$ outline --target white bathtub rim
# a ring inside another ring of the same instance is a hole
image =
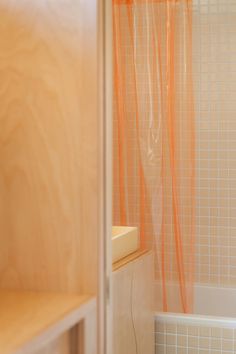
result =
[[[196,325],[205,327],[207,326],[214,327],[229,328],[233,329],[232,328],[236,329],[236,318],[229,317],[213,316],[209,316],[193,314],[187,314],[164,312],[156,312],[155,315],[155,319],[157,322],[174,324],[173,323],[173,321],[178,324],[185,324]]]

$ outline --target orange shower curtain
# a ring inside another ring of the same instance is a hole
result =
[[[191,0],[113,0],[114,44],[114,170],[114,209],[113,213],[114,223],[120,225],[132,225],[140,227],[141,247],[155,249],[156,260],[155,264],[157,299],[162,299],[162,310],[191,313],[193,304],[194,260],[194,202],[195,198],[194,173],[195,160],[194,155],[194,117],[192,75],[192,33]]]

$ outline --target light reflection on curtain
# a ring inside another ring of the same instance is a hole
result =
[[[194,117],[192,75],[192,34],[191,1],[185,0],[113,0],[114,40],[114,167],[114,224],[139,226],[142,248],[154,248],[156,257],[155,269],[157,289],[160,284],[160,290],[156,296],[162,298],[162,310],[167,311],[176,311],[191,312],[193,303],[194,259],[194,166],[195,162],[194,151]]]

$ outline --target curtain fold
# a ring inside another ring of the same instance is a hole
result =
[[[114,224],[139,226],[142,248],[154,249],[156,257],[155,267],[157,298],[162,300],[162,307],[164,311],[192,312],[193,304],[194,260],[195,177],[195,164],[194,107],[192,73],[192,34],[191,1],[185,0],[113,0],[114,66],[114,186],[113,194],[114,206],[113,214]]]

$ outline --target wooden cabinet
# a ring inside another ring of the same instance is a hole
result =
[[[128,261],[123,260],[114,267],[113,276],[113,304],[114,308],[113,319],[113,340],[114,354],[154,354],[154,328],[153,283],[153,256],[152,252],[143,252],[136,257],[135,254],[128,257]]]

